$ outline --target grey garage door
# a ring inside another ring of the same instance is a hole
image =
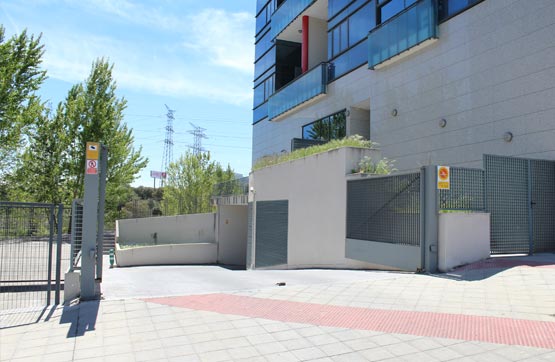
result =
[[[276,201],[259,201],[256,203],[255,248],[256,248],[255,263],[256,267],[265,267],[278,265],[287,263],[288,220],[288,200],[280,200]]]

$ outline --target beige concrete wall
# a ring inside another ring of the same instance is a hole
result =
[[[194,243],[192,244],[181,244],[149,246],[125,249],[121,249],[117,243],[116,248],[116,263],[118,267],[136,266],[145,265],[164,265],[183,264],[187,265],[194,264],[214,264],[217,260],[217,247],[216,243]]]
[[[345,258],[346,222],[346,174],[356,167],[360,159],[367,155],[379,160],[379,151],[355,148],[344,148],[312,156],[259,170],[251,174],[251,186],[255,189],[256,201],[275,200],[289,200],[288,233],[288,268],[315,267],[348,268],[374,268],[374,265]],[[249,196],[253,201],[253,192]]]
[[[439,217],[438,244],[438,269],[443,272],[448,271],[457,266],[467,264],[488,258],[490,255],[490,213],[441,213]]]
[[[309,20],[309,69],[311,69],[322,62],[325,62],[327,59],[327,22],[318,18],[310,17]]]
[[[199,243],[215,242],[215,213],[207,213],[205,214],[196,214],[134,219],[118,220],[116,225],[117,231],[117,242],[122,245],[131,244],[154,244],[154,235],[156,232],[156,239],[158,244]]]
[[[247,233],[248,219],[247,221],[248,207],[245,205],[219,205],[217,215],[217,228],[216,232],[218,247],[218,261],[220,264],[235,265],[245,265],[246,261]]]

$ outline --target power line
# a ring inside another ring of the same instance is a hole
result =
[[[194,142],[192,146],[190,144],[189,147],[193,150],[193,154],[196,155],[200,154],[200,153],[205,151],[205,150],[202,146],[202,139],[208,139],[204,132],[207,129],[197,126],[190,122],[190,124],[193,128],[193,130],[189,130],[188,133],[192,134],[194,137]]]
[[[167,112],[166,117],[167,115],[166,136],[164,142],[164,146],[162,162],[162,172],[167,172],[168,166],[172,162],[173,158],[173,135],[174,131],[173,127],[174,115],[175,110],[170,109],[167,105],[165,105]]]

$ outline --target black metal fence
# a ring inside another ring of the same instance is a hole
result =
[[[54,297],[54,303],[59,303],[62,286],[62,272],[69,266],[70,258],[70,241],[68,235],[64,237],[63,228],[64,222],[68,215],[62,205],[0,202],[0,311],[4,313],[9,310],[38,307],[51,304]]]

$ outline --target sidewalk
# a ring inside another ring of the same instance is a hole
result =
[[[555,254],[547,254],[532,257],[514,258],[496,258],[461,268],[449,274],[427,275],[376,272],[344,273],[337,279],[326,279],[324,270],[318,282],[312,274],[303,285],[303,270],[294,274],[295,282],[282,286],[268,286],[246,289],[250,282],[225,289],[212,284],[210,292],[199,294],[199,285],[188,293],[107,300],[57,308],[45,313],[40,323],[0,330],[0,360],[5,361],[174,361],[470,361],[555,361]],[[282,273],[283,281],[287,282],[287,273]]]

